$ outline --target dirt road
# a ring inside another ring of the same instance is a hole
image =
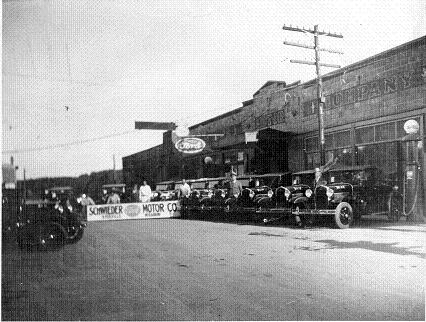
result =
[[[5,240],[2,247],[2,320],[239,320],[425,320],[424,284],[426,224],[396,224],[374,223],[346,230],[339,230],[323,227],[301,230],[290,227],[244,225],[173,219],[89,223],[82,240],[74,245],[68,245],[56,252],[19,251],[13,242]]]

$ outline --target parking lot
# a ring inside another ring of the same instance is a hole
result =
[[[152,219],[108,222],[90,222],[80,242],[52,252],[19,251],[12,237],[4,236],[2,250],[2,320],[424,320],[425,237],[426,225],[402,222],[392,224],[382,220],[364,220],[355,228],[340,230],[321,225],[305,229],[299,229],[277,223],[271,226],[175,219]]]

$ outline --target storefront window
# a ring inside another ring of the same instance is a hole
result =
[[[350,132],[349,130],[347,131],[337,132],[333,134],[334,140],[335,143],[333,147],[338,148],[343,147],[347,147],[351,145],[351,139]]]
[[[391,122],[393,123],[387,123],[375,126],[375,142],[380,141],[393,140],[395,137],[395,122]]]
[[[382,170],[385,175],[389,177],[397,172],[397,142],[387,142],[389,143],[369,144],[371,145],[359,146],[357,148],[357,165],[369,165],[376,166]]]
[[[368,127],[364,127],[355,129],[355,138],[356,144],[361,144],[365,143],[374,142],[374,126],[370,126]]]

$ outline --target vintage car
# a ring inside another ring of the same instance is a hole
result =
[[[211,201],[215,200],[215,196],[218,196],[217,191],[222,182],[227,179],[224,177],[219,178],[202,178],[198,179],[188,180],[188,183],[191,187],[191,192],[188,199],[184,201],[185,206],[189,213],[198,213],[202,215],[200,212],[205,212],[209,210],[212,205]]]
[[[353,223],[354,219],[360,219],[361,216],[374,214],[379,215],[386,215],[390,220],[395,221],[399,220],[402,210],[403,199],[395,182],[393,183],[386,179],[378,168],[366,165],[364,166],[349,166],[331,169],[328,173],[328,183],[317,187],[310,199],[308,209],[293,209],[293,215],[304,215],[321,217],[324,216],[331,216],[334,220],[336,227],[342,229],[350,227]]]
[[[245,216],[245,219],[252,219],[258,216],[253,216],[265,202],[263,200],[271,200],[273,197],[275,189],[280,186],[290,184],[290,173],[271,173],[273,174],[254,175],[241,177],[237,180],[242,184],[243,189],[242,193],[236,198],[233,196],[228,196],[225,211],[235,214]]]
[[[259,205],[256,213],[258,214],[257,218],[259,218],[265,223],[271,222],[285,217],[292,216],[293,210],[309,208],[310,200],[313,193],[313,186],[315,179],[315,170],[306,170],[291,174],[291,185],[285,184],[278,186],[271,197],[264,198],[259,201]],[[304,217],[302,221],[306,221]],[[323,174],[325,177],[327,174]]]
[[[114,183],[110,184],[106,184],[102,185],[102,194],[95,200],[96,204],[106,204],[110,193],[112,192],[110,191],[115,191],[120,197],[120,202],[127,202],[130,196],[126,193],[126,185],[123,183]]]
[[[19,208],[17,219],[17,241],[18,245],[21,249],[25,248],[30,249],[35,246],[41,249],[52,249],[57,248],[66,243],[75,243],[82,238],[84,230],[87,224],[87,219],[82,211],[82,207],[76,200],[71,187],[56,187],[48,190],[43,199],[36,199],[28,200],[24,199]]]
[[[173,200],[177,199],[177,192],[175,189],[175,182],[173,181],[164,181],[156,184],[155,191],[153,191],[151,201],[158,201]]]

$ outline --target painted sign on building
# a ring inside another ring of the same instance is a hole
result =
[[[360,85],[339,91],[325,97],[325,109],[332,109],[349,104],[355,103],[372,99],[389,94],[397,92],[421,85],[424,81],[420,73],[403,73],[384,78],[379,79]],[[317,100],[315,99],[303,103],[303,114],[305,117],[316,113],[317,109]]]
[[[87,221],[100,221],[119,220],[138,219],[161,218],[165,218],[180,217],[180,203],[177,201],[138,203],[115,204],[93,205],[87,206]]]

